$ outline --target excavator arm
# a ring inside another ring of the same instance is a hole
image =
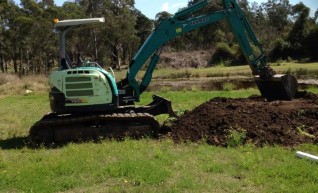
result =
[[[186,8],[176,13],[173,17],[161,20],[154,30],[140,48],[130,63],[126,78],[118,84],[121,89],[128,86],[133,89],[133,98],[138,101],[141,93],[145,90],[151,81],[153,72],[159,59],[162,48],[168,41],[186,33],[211,24],[224,19],[228,22],[248,62],[262,95],[269,100],[282,99],[292,100],[297,90],[297,81],[292,75],[282,75],[274,80],[273,78],[276,73],[268,66],[266,57],[243,12],[235,0],[223,0],[223,9],[221,10],[194,17],[192,15],[199,10],[205,8],[208,4],[210,0],[203,0],[199,2],[191,5]],[[150,63],[148,64],[146,72],[140,83],[136,80],[137,74],[151,56]],[[275,93],[274,93],[270,90],[275,90]],[[251,42],[254,46],[252,47]],[[272,89],[271,87],[276,87]]]

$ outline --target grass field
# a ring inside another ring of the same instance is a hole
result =
[[[160,69],[155,72],[154,77],[159,78],[172,78],[180,76],[183,77],[193,76],[194,77],[220,77],[227,76],[225,77],[236,76],[248,76],[252,77],[251,71],[248,65],[242,66],[232,66],[228,67],[220,66],[207,68],[203,68],[187,70],[179,70],[175,69],[175,70]],[[282,73],[284,74],[289,73],[293,74],[298,77],[305,76],[307,77],[318,78],[318,63],[282,63],[276,64],[278,63],[274,63],[270,66],[278,73]]]
[[[27,137],[29,128],[46,113],[50,111],[47,93],[48,89],[47,78],[43,76],[27,77],[21,80],[13,76],[4,76],[0,74],[0,192],[318,192],[318,175],[317,164],[309,161],[296,158],[295,151],[299,150],[318,155],[318,146],[314,144],[305,144],[295,148],[269,147],[257,148],[251,145],[241,146],[237,148],[225,148],[210,146],[204,143],[174,144],[170,139],[155,140],[151,139],[116,141],[105,140],[97,143],[92,142],[76,144],[72,143],[56,148],[33,148],[29,146]],[[260,92],[256,89],[238,90],[224,89],[224,91],[177,91],[145,92],[139,105],[150,103],[153,93],[172,100],[174,111],[181,112],[191,109],[214,97],[247,97]],[[184,70],[159,69],[154,73],[154,78],[174,78],[228,76],[242,75],[251,76],[249,66],[238,66],[236,67],[224,67]],[[306,64],[282,64],[271,64],[275,70],[282,73],[289,72],[301,77],[318,78],[318,63]],[[158,116],[159,122],[163,123],[168,116]],[[318,87],[310,87],[309,91],[318,93]],[[120,72],[117,78],[124,77],[124,72]],[[32,90],[33,94],[26,94],[25,90]]]
[[[318,192],[318,176],[317,163],[296,158],[295,151],[299,150],[318,155],[318,146],[313,144],[305,144],[295,148],[272,147],[257,148],[251,145],[242,146],[237,148],[225,148],[210,146],[203,143],[174,144],[170,139],[156,140],[151,139],[116,141],[105,140],[97,143],[90,142],[86,143],[70,144],[57,148],[31,148],[27,143],[28,128],[46,113],[50,111],[47,94],[35,92],[29,95],[11,95],[0,98],[0,192],[153,192]],[[202,103],[216,96],[231,97],[244,97],[260,93],[255,89],[227,91],[170,91],[157,93],[147,92],[141,97],[142,105],[151,101],[151,95],[156,94],[172,100],[174,109],[178,111],[189,110]],[[309,91],[318,93],[318,88],[311,87]],[[166,117],[159,117],[161,123]]]
[[[227,67],[221,66],[205,68],[191,69],[157,69],[154,73],[153,78],[177,78],[200,77],[224,77],[243,76],[252,77],[251,71],[248,65],[244,65],[242,66],[231,66]],[[273,63],[269,65],[278,73],[288,74],[292,74],[299,78],[318,78],[318,63],[306,63],[284,62],[279,63]],[[116,77],[119,79],[125,77],[126,71],[116,72]],[[144,71],[141,71],[138,77],[142,77]]]

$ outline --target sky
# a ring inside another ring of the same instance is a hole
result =
[[[187,6],[188,0],[135,0],[135,7],[139,10],[150,19],[154,19],[157,13],[162,11],[166,11],[173,14],[174,13],[180,8]],[[312,16],[317,9],[318,7],[318,1],[316,0],[289,0],[290,4],[294,5],[300,2],[302,2],[308,7],[311,9],[311,14]],[[251,2],[256,2],[258,3],[267,2],[267,0],[248,0]]]
[[[187,6],[188,0],[135,0],[135,7],[139,10],[150,19],[155,19],[155,15],[158,13],[162,11],[166,11],[172,14],[173,14],[181,8]],[[305,5],[311,9],[311,15],[313,16],[314,12],[318,9],[318,1],[316,0],[289,0],[290,4],[294,5],[302,1]],[[55,0],[55,4],[59,6],[60,6],[66,1],[64,0]],[[260,3],[268,1],[266,0],[248,0],[251,2],[255,2]],[[19,4],[20,0],[14,0]]]

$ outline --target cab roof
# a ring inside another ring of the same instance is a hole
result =
[[[54,24],[54,28],[57,29],[59,29],[72,26],[82,25],[94,23],[101,23],[105,22],[105,18],[91,18],[87,19],[75,19],[65,20],[59,21]]]

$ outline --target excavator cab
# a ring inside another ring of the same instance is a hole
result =
[[[139,113],[148,113],[152,115],[155,115],[163,113],[174,115],[172,110],[170,101],[167,100],[158,96],[153,97],[154,101],[145,107],[143,108],[135,108],[129,107],[125,108],[125,106],[134,105],[134,98],[128,95],[127,94],[127,90],[118,86],[115,79],[115,75],[112,69],[110,67],[110,72],[103,69],[98,63],[87,60],[80,62],[80,65],[74,66],[71,65],[72,63],[66,53],[66,34],[73,29],[86,25],[90,25],[98,23],[102,23],[106,20],[103,18],[90,18],[88,19],[81,19],[54,21],[54,32],[59,34],[60,66],[59,70],[51,72],[49,80],[51,86],[50,97],[50,105],[53,112],[60,114],[70,113],[74,114],[105,113],[119,113],[131,111]]]

